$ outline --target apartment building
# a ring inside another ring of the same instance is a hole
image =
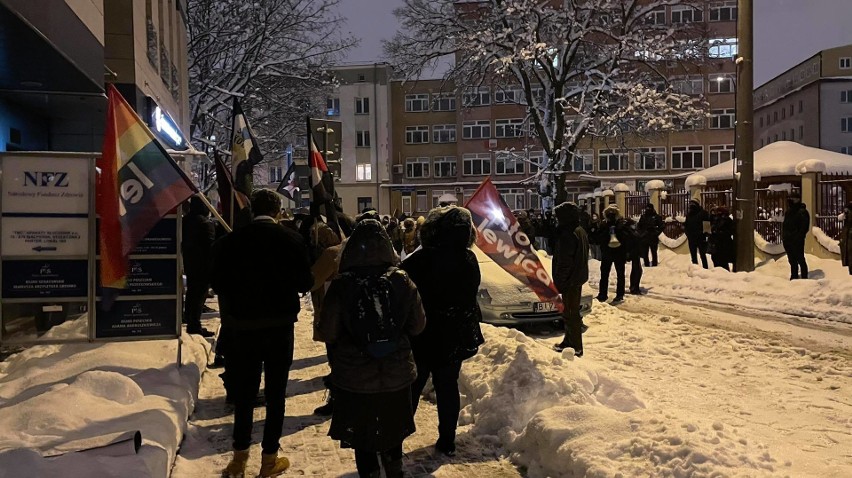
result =
[[[91,152],[101,150],[107,101],[104,94],[106,82],[114,83],[140,115],[164,141],[172,149],[185,149],[189,125],[188,96],[187,90],[185,0],[0,0],[0,55],[5,59],[0,66],[0,151],[30,150]]]
[[[793,141],[804,145],[852,155],[852,44],[821,51],[758,87],[754,93],[755,121],[754,149],[779,141]]]
[[[485,177],[491,177],[512,209],[541,208],[537,184],[527,180],[538,169],[543,153],[535,138],[530,138],[528,125],[524,124],[525,110],[520,89],[484,86],[475,90],[459,92],[438,80],[392,83],[392,166],[391,207],[410,214],[422,214],[438,203],[436,199],[445,193],[454,193],[460,201],[466,200]],[[735,99],[736,85],[735,73],[737,0],[716,0],[707,2],[705,10],[696,10],[686,7],[665,7],[651,14],[649,21],[676,26],[696,22],[706,25],[710,35],[709,63],[700,68],[670,68],[669,82],[680,92],[704,98],[710,105],[708,122],[651,138],[627,138],[610,144],[603,140],[586,140],[580,143],[571,173],[566,173],[566,188],[569,199],[598,187],[609,187],[622,182],[639,191],[651,179],[664,179],[674,187],[682,186],[685,177],[697,170],[731,160],[734,154]]]

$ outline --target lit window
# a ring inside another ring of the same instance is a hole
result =
[[[722,38],[718,39],[712,39],[709,43],[709,57],[714,58],[731,58],[737,55],[738,47],[738,43],[737,38]]]
[[[733,76],[729,74],[711,74],[709,77],[709,93],[735,93],[735,81]]]
[[[372,180],[372,164],[368,163],[362,164],[356,164],[356,181],[368,181]]]
[[[340,98],[328,98],[327,101],[327,113],[326,111],[327,116],[340,116]]]

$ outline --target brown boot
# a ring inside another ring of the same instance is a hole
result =
[[[231,461],[223,471],[222,474],[223,478],[244,478],[248,460],[249,460],[249,449],[244,450],[235,450]]]
[[[290,464],[289,460],[285,457],[278,457],[277,452],[276,453],[270,454],[262,453],[260,471],[258,476],[261,478],[268,478],[277,476],[285,472],[289,468]]]

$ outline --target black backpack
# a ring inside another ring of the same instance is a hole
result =
[[[395,315],[392,300],[393,287],[391,277],[402,272],[392,267],[389,271],[368,275],[354,275],[350,273],[342,273],[340,277],[351,282],[354,297],[349,322],[345,324],[356,344],[363,352],[374,358],[383,358],[396,351],[399,347],[400,341],[403,336],[403,329],[402,318]]]

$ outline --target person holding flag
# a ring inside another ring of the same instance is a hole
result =
[[[254,167],[264,159],[259,147],[258,142],[238,99],[234,96],[233,109],[231,160],[231,177],[236,195],[229,198],[232,203],[230,225],[243,225],[250,222],[250,216],[245,209],[239,209],[242,214],[238,214],[233,205],[238,202],[238,194],[243,194],[245,198],[251,197],[253,190],[253,177]]]

